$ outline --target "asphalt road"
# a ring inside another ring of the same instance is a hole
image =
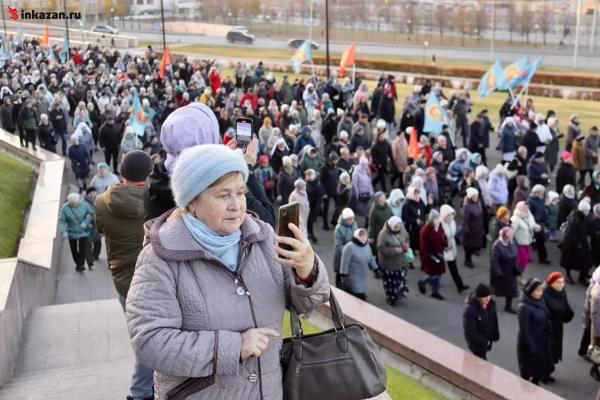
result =
[[[474,289],[478,283],[489,284],[489,249],[483,249],[479,256],[474,257],[475,269],[467,269],[464,265],[464,250],[459,246],[458,264],[460,273],[464,281],[472,288],[463,294],[458,294],[455,286],[448,272],[442,278],[441,292],[445,297],[445,301],[439,301],[427,295],[421,295],[417,288],[417,281],[421,276],[418,266],[408,272],[408,284],[410,291],[407,298],[394,307],[386,305],[382,281],[374,279],[371,273],[369,280],[368,301],[377,306],[468,351],[463,335],[462,324],[462,311],[466,294]],[[570,303],[575,312],[575,318],[564,328],[563,362],[558,364],[553,375],[557,382],[543,387],[567,399],[594,399],[600,385],[589,376],[590,365],[577,355],[582,329],[581,318],[586,287],[579,285],[567,285],[566,289]],[[488,356],[488,361],[519,375],[516,349],[518,326],[517,316],[503,311],[505,298],[499,298],[497,303],[500,331],[500,341],[494,344]],[[552,271],[563,271],[558,264],[560,253],[556,244],[547,242],[547,247],[552,266],[538,264],[537,252],[532,253],[534,261],[527,267],[524,277],[536,277],[542,280]],[[318,254],[324,261],[328,268],[330,277],[334,276],[332,266],[334,250],[333,231],[322,231],[320,218],[316,226],[316,235],[319,241],[315,247]],[[488,158],[492,167],[501,159],[498,151],[494,150],[497,140],[494,136],[488,154]],[[457,199],[452,206],[458,211]],[[516,299],[512,306],[517,307]]]
[[[488,62],[492,59],[488,48],[482,47],[475,48],[446,46],[442,47],[427,47],[402,44],[402,45],[367,43],[357,43],[356,54],[422,57],[425,49],[425,59],[429,63],[433,54],[439,59],[447,58],[454,59],[461,59]],[[493,59],[498,59],[505,63],[510,63],[521,57],[528,55],[532,57],[543,57],[544,65],[560,67],[572,67],[572,49],[559,50],[555,48],[548,48],[544,49],[533,47],[529,49],[511,48],[496,48]],[[239,43],[231,44],[221,37],[179,34],[166,34],[167,43],[231,46],[245,46]],[[582,49],[579,54],[577,64],[580,69],[595,69],[600,68],[600,52],[590,53]],[[254,44],[247,46],[272,49],[285,49],[288,43],[284,39],[257,37]],[[161,42],[162,38],[159,32],[122,31],[127,35],[134,35],[140,40]],[[330,52],[343,52],[349,43],[345,42],[330,42]],[[320,44],[320,50],[325,50],[324,40],[320,38],[313,39]]]

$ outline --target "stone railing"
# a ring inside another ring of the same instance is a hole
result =
[[[0,386],[10,380],[15,367],[22,327],[27,313],[31,308],[54,303],[56,287],[55,278],[61,242],[57,234],[58,228],[58,221],[63,195],[63,183],[65,162],[62,157],[39,148],[35,151],[20,147],[18,137],[0,129],[0,150],[30,165],[37,175],[31,204],[16,258],[0,259]]]
[[[332,288],[341,306],[347,322],[358,322],[366,328],[385,356],[385,362],[403,373],[415,379],[452,400],[473,399],[500,400],[558,400],[562,398],[533,384],[506,370],[486,361],[379,308],[335,288]],[[323,329],[332,328],[329,304],[324,304],[310,318],[311,322]]]

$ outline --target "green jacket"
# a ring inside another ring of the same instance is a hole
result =
[[[318,156],[313,159],[307,156],[304,156],[301,161],[299,166],[303,174],[306,170],[311,169],[315,170],[314,171],[318,173],[323,165],[323,161],[321,160],[320,156]]]
[[[104,233],[106,239],[108,258],[113,279],[117,292],[121,295],[126,296],[133,276],[138,255],[143,247],[144,231],[144,217],[145,213],[144,200],[144,192],[148,189],[139,187],[117,184],[110,187],[96,198],[95,205],[96,212],[95,221],[99,231]]]
[[[370,239],[377,240],[379,234],[385,225],[388,219],[394,215],[393,212],[387,203],[384,203],[384,205],[380,205],[374,201],[369,214],[369,225],[368,236]]]
[[[78,239],[84,237],[88,237],[92,228],[92,223],[94,216],[94,212],[90,205],[82,198],[74,209],[67,201],[62,207],[59,219],[59,228],[61,233],[67,232],[69,239]],[[86,223],[84,227],[81,226],[82,223]]]

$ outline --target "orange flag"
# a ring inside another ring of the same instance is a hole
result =
[[[339,74],[338,72],[339,77],[343,77],[345,74],[345,68],[354,64],[355,62],[355,51],[356,47],[355,43],[353,43],[348,47],[346,48],[341,58],[340,63]]]
[[[408,149],[408,156],[416,160],[418,158],[420,151],[419,146],[419,142],[417,136],[417,132],[415,127],[411,127],[411,131],[409,140]]]
[[[44,31],[44,34],[40,42],[40,45],[45,46],[47,46],[49,43],[49,29],[47,24]]]
[[[171,64],[171,60],[170,53],[168,49],[168,47],[165,47],[162,58],[159,70],[159,72],[161,79],[164,79],[165,75],[166,66]]]

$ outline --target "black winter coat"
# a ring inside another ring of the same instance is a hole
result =
[[[559,229],[563,222],[565,222],[567,218],[573,210],[577,209],[577,203],[575,199],[570,199],[563,195],[561,195],[559,203],[559,207],[557,219],[557,225]]]
[[[586,221],[586,217],[580,211],[576,210],[568,216],[568,228],[561,244],[561,250],[560,265],[567,270],[587,271],[591,264],[591,258],[590,249],[588,241],[588,234]]]
[[[549,312],[551,327],[550,339],[551,355],[551,360],[555,364],[562,360],[563,325],[570,322],[574,316],[574,312],[569,304],[566,292],[564,289],[559,293],[550,286],[545,288],[543,295],[543,299]]]
[[[517,315],[519,324],[519,328],[517,346],[517,353],[521,377],[525,379],[532,377],[540,379],[549,376],[554,370],[550,349],[551,325],[549,313],[543,299],[536,300],[527,295],[523,294],[518,307]]]
[[[514,241],[506,246],[498,239],[493,245],[490,254],[490,285],[495,295],[501,297],[515,297],[518,295],[517,280],[517,249]]]
[[[53,108],[50,112],[49,117],[50,121],[52,124],[56,133],[59,134],[67,134],[67,126],[66,115],[62,109],[57,110]]]
[[[570,184],[576,187],[576,168],[572,164],[568,163],[562,162],[559,166],[556,172],[556,189],[557,193],[561,194],[564,187],[568,184]]]
[[[592,218],[588,220],[588,235],[590,240],[591,258],[591,265],[596,266],[600,265],[600,218],[596,217],[592,217]]]
[[[99,136],[99,141],[100,147],[105,148],[112,151],[118,152],[120,148],[121,138],[119,125],[113,123],[112,125],[106,124],[100,129]],[[156,216],[160,216],[161,214]]]
[[[487,310],[483,309],[474,293],[470,293],[467,297],[464,304],[463,315],[463,328],[466,342],[470,350],[474,353],[484,353],[491,350],[492,342],[499,340],[499,331],[496,307],[494,300],[490,300]]]
[[[153,171],[148,179],[148,190],[145,197],[145,208],[146,210],[145,221],[161,216],[162,214],[176,206],[170,184],[170,177],[164,165],[164,160],[160,160],[154,167]]]
[[[334,165],[328,162],[320,169],[320,180],[324,190],[328,197],[335,199],[337,194],[337,188],[339,180],[339,176],[340,172],[336,165]]]
[[[282,205],[288,204],[289,197],[294,189],[294,182],[299,176],[297,172],[294,169],[291,174],[287,173],[283,168],[279,175],[278,180],[277,193],[282,197],[281,204]]]
[[[484,147],[484,140],[481,123],[475,120],[470,127],[470,131],[469,150],[472,152],[480,152]]]
[[[418,251],[420,248],[420,231],[425,221],[425,205],[422,200],[416,201],[408,199],[403,206],[401,219],[402,219],[409,234],[410,240],[410,247],[414,250]]]
[[[15,132],[15,122],[13,119],[13,105],[4,104],[0,108],[0,120],[4,129],[10,132]]]
[[[377,140],[372,146],[371,151],[372,161],[378,169],[388,170],[387,169],[388,160],[393,160],[392,149],[390,144],[387,140],[381,141]]]

